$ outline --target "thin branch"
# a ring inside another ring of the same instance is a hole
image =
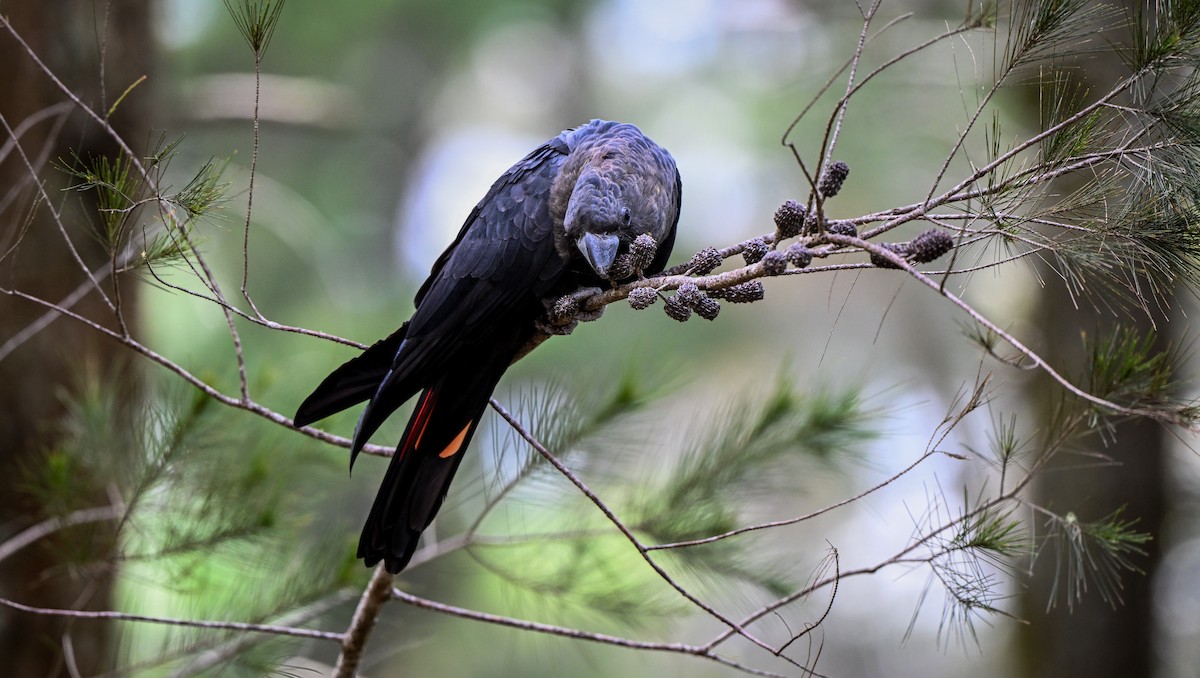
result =
[[[205,382],[185,368],[130,337],[125,336],[71,310],[56,306],[51,302],[19,290],[0,288],[0,294],[6,294],[38,304],[86,325],[92,329],[114,339],[180,377],[186,382],[223,405],[253,413],[282,426],[294,428],[293,420],[254,401],[228,395]],[[294,429],[314,439],[348,449],[352,446],[350,439],[328,433],[312,426]],[[361,449],[365,453],[381,456],[392,456],[394,448],[372,444],[368,444]]]
[[[186,665],[173,672],[169,678],[188,678],[208,669],[225,663],[232,657],[259,643],[262,639],[258,636],[244,635],[201,653]],[[275,619],[275,625],[294,627],[304,624],[353,598],[355,594],[351,589],[341,589],[317,601],[282,615]]]
[[[42,521],[9,538],[0,544],[0,563],[18,551],[43,538],[68,527],[97,522],[106,522],[120,519],[124,512],[124,508],[119,506],[105,506],[78,510],[64,516],[55,516]]]
[[[115,312],[116,308],[113,302],[103,291],[90,269],[84,262],[82,257],[71,238],[62,219],[61,212],[54,208],[43,182],[34,179],[34,184],[50,212],[68,250],[77,267],[88,277],[109,309]],[[14,147],[25,166],[30,177],[38,177],[38,172],[26,154],[13,129],[4,115],[0,114],[0,123],[10,138],[14,139]],[[1,14],[0,21],[6,21]]]
[[[255,50],[255,80],[254,105],[252,118],[253,134],[251,161],[249,171],[249,183],[247,191],[247,205],[243,232],[241,292],[255,316],[262,319],[263,316],[248,293],[249,251],[250,233],[255,180],[260,146],[260,127],[261,69],[263,51]]]
[[[646,551],[675,549],[712,543],[745,533],[791,525],[810,520],[864,498],[888,486],[909,473],[927,459],[936,454],[947,454],[936,450],[928,450],[907,467],[873,486],[853,496],[806,514],[788,519],[766,522],[735,529],[705,538],[647,546]]]
[[[716,662],[748,674],[778,678],[786,678],[784,675],[752,668],[716,654],[711,648],[680,643],[661,643],[637,640],[569,627],[558,626],[497,615],[446,604],[422,598],[393,587],[391,593],[393,598],[409,605],[461,618],[532,632],[587,641],[631,649],[692,655]]]
[[[0,345],[0,361],[4,360],[7,356],[48,327],[63,314],[55,310],[48,310]],[[89,281],[84,281],[65,297],[53,306],[70,309],[96,287]],[[102,269],[98,279],[102,281],[106,278],[110,270],[106,265]]]
[[[809,634],[814,630],[818,628],[825,622],[832,610],[837,597],[838,588],[838,584],[840,580],[840,561],[837,549],[830,546],[834,569],[833,582],[833,589],[828,602],[820,617],[814,622],[806,624],[804,629],[798,633],[793,634],[792,638],[782,645],[779,651],[782,652],[788,648],[792,643]]]
[[[683,587],[652,558],[647,548],[599,497],[572,471],[567,467],[538,440],[495,399],[490,398],[490,405],[518,434],[585,495],[624,536],[636,549],[645,562],[672,588],[694,605],[723,623],[735,632],[761,648],[775,654],[776,649],[755,637],[728,617],[716,610]],[[789,662],[794,661],[784,657]]]
[[[142,615],[110,611],[99,611],[44,608],[26,605],[4,598],[0,598],[0,605],[23,612],[41,615],[80,619],[101,619],[152,623],[168,626],[199,628],[214,630],[228,630],[269,634],[292,637],[342,642],[344,634],[295,627],[228,621],[199,620]]]
[[[747,626],[780,609],[820,589],[850,577],[874,574],[886,568],[897,565],[928,564],[944,553],[935,551],[924,557],[910,557],[910,554],[936,539],[940,535],[977,517],[1015,500],[1036,475],[1030,473],[1006,492],[963,513],[938,527],[930,530],[890,557],[870,566],[843,572],[836,576],[822,579],[790,594],[783,596],[751,613],[741,620],[742,626]],[[712,648],[735,636],[734,631],[726,629],[713,638],[705,647]]]
[[[950,198],[964,191],[967,187],[983,178],[1021,153],[1039,144],[1044,140],[1085,118],[1099,108],[1106,105],[1113,99],[1134,85],[1145,73],[1145,68],[1123,80],[1104,95],[1065,119],[1027,138],[974,172],[937,198],[927,199],[922,205],[921,214],[929,209],[946,203]],[[1054,177],[1047,176],[1046,180]]]
[[[873,254],[885,258],[898,267],[902,268],[923,284],[929,287],[966,313],[973,319],[1009,344],[1065,389],[1076,396],[1093,404],[1116,413],[1142,417],[1183,426],[1195,431],[1200,425],[1181,416],[1179,412],[1165,413],[1158,411],[1124,406],[1097,396],[1080,388],[1064,377],[1039,355],[957,296],[943,288],[939,283],[915,268],[902,258],[874,243],[853,237],[828,234],[830,242],[857,247]]]
[[[829,121],[822,144],[822,158],[818,168],[818,176],[823,168],[829,165],[838,140],[850,101],[850,94],[854,87],[857,71],[864,52],[871,23],[883,0],[873,0],[870,6],[863,14],[863,25],[851,61],[849,72],[846,79],[846,92],[835,107],[834,113]],[[884,31],[893,24],[907,18],[908,14],[897,19],[885,26]]]

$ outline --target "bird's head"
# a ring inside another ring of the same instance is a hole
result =
[[[600,278],[607,279],[618,254],[625,252],[633,240],[643,233],[651,235],[660,246],[665,245],[668,253],[679,211],[679,180],[674,161],[666,151],[647,138],[633,124],[593,123],[577,130],[576,144],[556,180],[563,231],[559,244],[561,253],[566,257],[573,247]]]

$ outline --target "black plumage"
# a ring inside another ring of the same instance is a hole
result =
[[[293,422],[300,427],[367,400],[354,435],[350,462],[389,415],[418,392],[422,393],[388,468],[360,538],[358,554],[369,567],[382,560],[390,573],[403,570],[415,551],[421,533],[434,518],[496,384],[510,364],[546,337],[537,329],[547,301],[579,288],[606,283],[615,258],[626,253],[636,236],[648,233],[659,245],[647,275],[663,270],[673,245],[681,198],[681,182],[672,156],[631,125],[595,120],[548,141],[505,172],[470,214],[453,243],[441,254],[416,296],[414,315],[397,330],[330,374],[301,405]]]

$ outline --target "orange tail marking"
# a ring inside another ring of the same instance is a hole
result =
[[[449,458],[459,452],[465,438],[471,427],[473,422],[469,422],[445,448],[437,455],[441,458]]]

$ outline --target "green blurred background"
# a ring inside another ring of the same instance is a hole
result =
[[[675,155],[683,178],[684,202],[673,264],[705,246],[723,246],[774,230],[770,215],[783,200],[808,196],[808,183],[779,137],[795,116],[853,49],[862,24],[852,2],[775,0],[549,1],[380,0],[344,3],[288,0],[262,67],[262,132],[251,227],[249,290],[268,318],[369,343],[391,332],[409,315],[413,292],[493,179],[526,152],[559,131],[596,117],[633,122]],[[763,303],[725,306],[716,322],[677,323],[656,310],[636,313],[620,303],[567,338],[551,340],[509,371],[495,395],[513,408],[541,392],[586,399],[613,390],[623,373],[663,387],[664,395],[619,436],[593,443],[590,457],[633,465],[649,478],[669,467],[672,451],[717,411],[734,413],[789,379],[802,394],[859,388],[879,437],[827,463],[800,466],[769,502],[750,502],[744,522],[796,516],[854,494],[907,466],[921,454],[957,391],[974,380],[981,362],[952,308],[909,279],[884,270],[769,279]],[[203,443],[214,469],[240,468],[231,490],[246,513],[268,504],[263,523],[289,525],[287,537],[262,537],[188,564],[130,563],[119,578],[116,607],[154,614],[239,618],[274,593],[308,601],[301,581],[310,566],[326,585],[362,586],[368,572],[347,560],[386,461],[366,457],[347,478],[345,453],[238,412],[209,409],[213,430]],[[180,184],[210,157],[227,158],[231,198],[201,231],[205,249],[228,293],[237,288],[251,140],[253,59],[222,3],[211,0],[166,0],[153,7],[158,53],[149,91],[152,128],[185,138],[172,167]],[[988,35],[978,34],[936,48],[881,76],[853,100],[835,156],[852,168],[845,190],[827,206],[832,217],[851,216],[920,200],[975,103],[974,82],[987,78]],[[929,580],[926,569],[898,567],[845,581],[811,651],[822,674],[845,676],[1018,676],[1040,663],[1020,624],[996,616],[976,624],[978,641],[957,642],[943,623],[936,585],[913,622]],[[645,653],[517,632],[390,604],[374,634],[362,670],[368,676],[730,675],[730,670],[683,656]],[[942,515],[953,515],[988,476],[981,463],[933,459],[896,484],[846,509],[755,542],[757,551],[793,583],[808,580],[833,544],[845,570],[872,564],[904,547],[932,501],[945,500]],[[632,615],[592,610],[577,597],[535,593],[495,575],[477,559],[455,553],[404,572],[397,585],[418,595],[497,613],[656,640],[702,642],[716,632],[711,620],[688,614]],[[1156,536],[1175,546],[1155,576],[1129,595],[1160,601],[1129,645],[1150,647],[1148,664],[1159,676],[1194,676],[1200,632],[1194,521],[1177,519]],[[148,344],[229,393],[236,389],[236,373],[224,318],[211,304],[148,285],[141,294],[141,325]],[[344,346],[242,324],[252,393],[269,408],[289,415],[318,380],[354,352]],[[490,414],[434,528],[460,529],[471,521],[495,475],[514,465],[514,440]],[[1020,266],[971,278],[967,298],[1038,347],[1056,341],[1038,329],[1035,275]],[[866,59],[872,66],[962,20],[962,2],[887,2],[886,19],[916,12],[873,43]],[[299,675],[336,657],[324,644],[266,643],[252,658],[216,671]],[[120,630],[120,661],[158,676],[186,670],[187,661],[152,669],[153,657],[191,636],[130,624]],[[1078,627],[1082,615],[1115,615],[1105,606],[1070,616],[1063,605],[1044,617],[1045,599],[1021,602],[1024,585],[1006,582],[1000,608],[1035,619],[1030,631]],[[533,529],[570,489],[524,496],[489,519],[492,534]],[[1198,483],[1195,457],[1187,452],[1170,455],[1171,485],[1128,488],[1130,492],[1165,493],[1184,515]],[[771,599],[761,591],[696,580],[690,582],[735,619]],[[831,96],[791,136],[814,165]],[[1037,122],[1029,103],[1015,98],[1000,102],[1005,132],[1016,139]],[[942,448],[985,447],[990,419],[968,419]],[[187,400],[188,390],[152,370],[150,389],[165,399]],[[826,591],[803,603],[784,624],[813,621],[827,602]],[[318,619],[323,629],[344,629],[354,605],[349,600]],[[1001,372],[1015,409],[1029,375]],[[357,411],[324,422],[325,429],[348,436]],[[406,419],[401,412],[374,440],[390,445]],[[730,643],[731,655],[755,656],[744,644]],[[194,511],[206,511],[203,499],[183,499]],[[1079,630],[1083,650],[1097,637]],[[586,467],[604,479],[602,461]],[[190,285],[183,270],[169,279]]]

